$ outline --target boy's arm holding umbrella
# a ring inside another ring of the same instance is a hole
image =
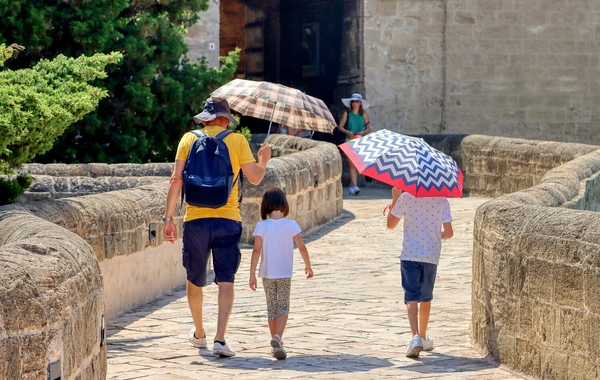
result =
[[[389,208],[391,210],[394,206],[398,200],[402,193],[402,190],[398,188],[394,187],[392,189],[392,202],[383,210],[385,214],[385,210]],[[394,229],[398,224],[401,218],[398,217],[392,214],[392,212],[389,212],[387,218],[387,228],[390,229]]]

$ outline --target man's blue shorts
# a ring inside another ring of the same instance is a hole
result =
[[[206,286],[207,268],[208,260],[212,250],[213,266],[215,274],[215,283],[224,282],[234,282],[236,273],[239,267],[241,259],[241,254],[239,246],[242,232],[242,222],[221,218],[203,218],[190,221],[184,223],[182,235],[183,245],[183,264],[187,272],[187,279],[195,285],[201,287]]]
[[[433,297],[433,291],[437,269],[437,265],[429,263],[401,260],[401,270],[402,286],[404,290],[404,302],[406,303],[411,301],[426,302],[432,301]]]

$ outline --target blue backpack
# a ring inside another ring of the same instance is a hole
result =
[[[230,134],[233,130],[225,130],[214,137],[210,136],[199,130],[192,131],[198,138],[190,149],[183,172],[182,200],[185,194],[185,200],[187,204],[198,207],[217,208],[226,205],[232,189],[241,173],[235,179],[228,149],[223,139]],[[241,185],[239,189],[239,200],[241,203]]]

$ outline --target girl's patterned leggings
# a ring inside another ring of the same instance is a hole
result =
[[[271,320],[276,320],[279,315],[283,314],[288,316],[289,310],[291,283],[291,278],[275,278],[277,279],[262,278],[267,303],[268,319]]]

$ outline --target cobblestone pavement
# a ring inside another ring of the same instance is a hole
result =
[[[359,196],[344,195],[344,211],[341,217],[320,228],[303,235],[312,259],[315,278],[305,279],[300,255],[296,251],[290,315],[284,339],[289,359],[280,362],[270,356],[270,337],[267,328],[265,299],[261,281],[257,292],[252,292],[247,286],[251,247],[243,246],[243,257],[236,284],[236,296],[227,334],[228,345],[237,352],[236,357],[226,359],[213,357],[210,353],[193,348],[187,341],[187,335],[192,323],[184,290],[175,291],[155,301],[137,308],[111,321],[108,326],[108,379],[163,379],[170,380],[223,378],[248,379],[293,379],[308,378],[331,379],[369,379],[384,377],[395,379],[429,378],[434,379],[519,379],[524,377],[498,366],[473,348],[470,342],[472,229],[475,208],[489,199],[477,197],[450,200],[454,221],[455,236],[443,244],[428,334],[434,338],[435,350],[421,353],[418,359],[405,358],[405,352],[410,333],[402,298],[398,260],[402,231],[401,224],[393,232],[386,229],[382,210],[391,198],[389,190],[371,188],[363,190]],[[216,322],[217,287],[212,285],[206,288],[204,300],[204,319],[208,337],[213,338]]]

